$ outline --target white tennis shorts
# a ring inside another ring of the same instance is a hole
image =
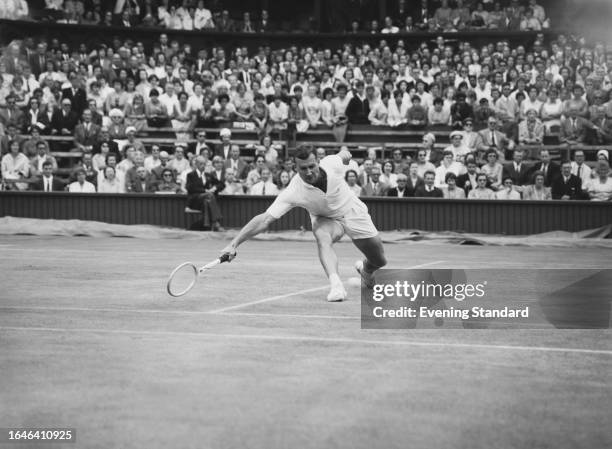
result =
[[[336,218],[322,217],[311,215],[312,226],[313,230],[327,222],[333,222],[340,225],[344,233],[352,239],[364,239],[378,236],[378,232],[368,212],[367,205],[357,203],[342,217]]]

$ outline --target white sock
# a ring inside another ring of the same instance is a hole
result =
[[[332,287],[340,285],[342,285],[342,282],[338,274],[336,273],[334,273],[329,276],[330,285],[332,286]]]

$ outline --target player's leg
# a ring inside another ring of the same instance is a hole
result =
[[[355,267],[360,274],[367,287],[371,288],[375,283],[373,274],[376,270],[385,266],[387,262],[385,256],[383,244],[373,223],[366,209],[361,207],[355,207],[345,216],[343,225],[347,234],[353,241],[355,245],[364,255],[365,259],[356,262]]]
[[[327,297],[328,301],[340,301],[346,298],[346,292],[338,274],[338,259],[332,245],[341,238],[344,233],[342,226],[337,221],[322,217],[313,217],[312,221],[313,231],[317,244],[319,258],[325,272],[330,282],[330,291]]]

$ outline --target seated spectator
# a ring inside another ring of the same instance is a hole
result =
[[[125,187],[124,182],[116,176],[116,171],[114,167],[109,165],[107,161],[107,165],[102,172],[103,176],[102,178],[98,180],[98,193],[125,193]]]
[[[76,181],[76,171],[83,169],[86,175],[86,180],[96,186],[99,172],[94,168],[93,163],[93,157],[91,153],[83,153],[81,158],[75,165],[72,170],[70,177],[70,181]]]
[[[408,188],[408,176],[402,172],[397,175],[397,185],[389,189],[387,193],[387,197],[397,197],[401,198],[406,197],[410,197],[414,196],[414,189]]]
[[[470,191],[477,187],[477,177],[479,173],[478,167],[475,160],[471,158],[466,161],[466,172],[456,177],[456,183],[457,187],[463,190],[466,198],[468,196]],[[485,187],[491,187],[489,180]]]
[[[597,108],[593,113],[591,118],[592,126],[587,133],[586,139],[589,144],[596,145],[607,145],[612,143],[612,118],[608,118],[606,117],[604,108]]]
[[[384,18],[384,27],[379,31],[383,34],[395,34],[399,32],[399,28],[393,24],[392,18],[388,16]]]
[[[141,193],[152,192],[156,190],[158,183],[153,181],[151,174],[149,174],[143,165],[137,165],[132,169],[134,176],[129,176],[133,173],[128,171],[128,176],[125,178],[128,183],[126,191],[129,193]]]
[[[526,113],[526,119],[519,123],[519,145],[537,145],[542,144],[544,135],[544,126],[541,121],[537,117],[537,112],[533,109],[529,109]]]
[[[174,106],[171,118],[172,127],[176,134],[178,140],[185,140],[189,139],[196,122],[196,112],[188,104],[188,96],[186,92],[180,92],[178,96],[178,101]],[[227,106],[225,100],[229,101],[229,97],[225,96],[219,100],[221,107],[219,111],[217,117],[226,117],[230,119],[223,111],[225,111]],[[233,114],[235,114],[235,109],[232,104]]]
[[[135,94],[130,102],[126,105],[125,112],[125,122],[128,127],[134,127],[137,132],[141,132],[147,125],[147,121],[146,108],[143,97],[139,94]]]
[[[370,177],[369,181],[362,186],[361,195],[359,195],[363,197],[380,196],[386,196],[389,189],[389,186],[380,181],[381,173],[381,169],[375,165],[371,170]]]
[[[428,123],[433,126],[438,125],[445,126],[450,125],[450,110],[445,108],[444,107],[444,100],[438,97],[434,99],[432,108],[428,108]]]
[[[493,150],[486,151],[486,159],[487,163],[481,166],[481,172],[486,174],[491,187],[493,190],[497,190],[502,184],[503,172],[504,170],[502,164],[498,162],[498,156],[497,151]]]
[[[66,136],[70,136],[74,135],[74,131],[78,121],[78,117],[71,107],[71,102],[68,98],[61,101],[61,109],[55,111],[52,118],[51,122],[52,134],[58,134]]]
[[[255,156],[254,163],[254,168],[248,172],[245,183],[245,187],[247,188],[247,191],[255,184],[261,179],[261,172],[264,167],[266,167],[266,163],[264,155],[259,155]]]
[[[281,95],[274,95],[273,102],[268,105],[268,131],[275,131],[287,129],[288,113],[288,105],[282,101]]]
[[[509,177],[513,180],[514,188],[520,193],[523,191],[523,187],[529,183],[531,171],[523,161],[523,150],[514,150],[513,155],[513,161],[504,165],[503,171],[503,178]]]
[[[592,178],[591,173],[591,169],[585,162],[585,158],[584,151],[580,150],[576,150],[574,153],[574,160],[571,164],[571,173],[576,176],[582,180],[582,187],[584,191],[588,181]]]
[[[155,89],[151,89],[149,96],[149,101],[145,105],[145,113],[148,126],[156,128],[164,127],[169,125],[169,113],[164,104],[159,99],[159,92]]]
[[[361,186],[357,183],[358,177],[358,175],[356,171],[352,169],[350,169],[346,171],[345,176],[345,180],[347,183],[349,187],[353,192],[358,198],[361,194]]]
[[[564,103],[563,113],[567,116],[571,116],[574,110],[577,117],[581,117],[585,119],[588,117],[588,103],[584,96],[585,92],[583,87],[578,84],[574,84],[572,91],[572,97],[566,100]]]
[[[37,150],[36,156],[32,157],[29,162],[30,172],[31,177],[38,177],[42,176],[43,166],[45,162],[52,162],[52,171],[56,173],[58,166],[55,156],[51,155],[48,145],[45,141],[39,141],[36,146]]]
[[[542,172],[545,178],[544,184],[546,187],[550,187],[552,183],[556,178],[560,176],[560,169],[559,165],[552,161],[549,151],[546,149],[541,149],[539,153],[540,162],[536,163],[532,169],[532,171],[538,171]]]
[[[561,123],[561,119],[563,112],[563,102],[558,97],[559,93],[556,88],[549,88],[547,95],[547,100],[542,104],[540,112],[543,124],[547,133],[550,133],[553,127],[559,127]]]
[[[151,152],[149,156],[145,156],[144,162],[144,166],[148,173],[151,173],[153,169],[160,165],[161,161],[159,157],[160,153],[160,147],[157,145],[153,145],[151,148]]]
[[[612,201],[612,179],[609,175],[610,171],[609,163],[605,160],[599,160],[594,170],[596,176],[587,183],[587,192],[591,201]]]
[[[482,142],[477,150],[486,152],[488,150],[492,149],[496,150],[501,161],[505,160],[505,154],[506,150],[513,150],[514,146],[514,142],[503,133],[497,129],[498,123],[496,117],[490,117],[487,122],[488,128],[479,132]]]
[[[417,153],[417,158],[416,162],[417,168],[417,174],[420,178],[424,178],[425,172],[430,171],[434,172],[434,176],[436,168],[434,164],[430,162],[427,158],[427,153],[425,149],[420,149]]]
[[[464,120],[463,125],[463,132],[462,130],[463,137],[461,141],[461,145],[469,150],[469,152],[476,152],[481,143],[481,139],[480,134],[474,131],[474,127],[473,125],[474,121],[470,116]]]
[[[156,193],[173,194],[180,193],[181,189],[180,185],[176,182],[174,173],[170,168],[166,168],[161,171],[161,180],[156,182],[150,182],[149,188]]]
[[[453,155],[453,160],[463,164],[467,155],[471,153],[470,148],[466,147],[463,143],[463,138],[465,134],[460,131],[454,131],[450,133],[450,139],[451,145],[450,145],[444,149],[444,152],[449,152]]]
[[[410,102],[404,94],[399,89],[393,92],[393,100],[389,100],[387,107],[387,125],[391,127],[398,127],[407,123],[407,113],[410,106]]]
[[[427,112],[425,108],[421,105],[421,99],[418,95],[412,96],[412,106],[407,110],[406,114],[407,122],[411,127],[416,128],[424,128],[427,124]]]
[[[188,171],[191,169],[189,160],[185,156],[185,149],[186,145],[178,143],[175,146],[174,157],[169,161],[168,166],[169,168],[180,176],[183,172]]]
[[[122,140],[126,139],[126,126],[124,122],[124,114],[121,110],[117,109],[112,109],[109,113],[109,117],[111,121],[108,127],[108,131],[111,139],[118,140]]]
[[[382,165],[382,173],[380,177],[380,182],[387,185],[389,188],[393,188],[397,186],[397,176],[395,173],[395,167],[393,162],[387,159]]]
[[[587,199],[582,190],[582,180],[577,176],[572,174],[572,165],[570,161],[564,161],[561,166],[561,174],[551,182],[551,191],[552,199],[559,200],[576,200]]]
[[[39,98],[33,97],[29,101],[29,106],[26,110],[22,122],[22,131],[25,133],[31,133],[35,128],[39,133],[50,134],[50,122],[44,110],[40,106]],[[4,111],[0,111],[0,121],[2,121],[2,117],[6,117]]]
[[[541,31],[542,27],[540,21],[534,17],[534,13],[532,8],[527,8],[524,16],[520,23],[520,31]]]
[[[469,117],[473,119],[474,118],[474,114],[472,106],[466,102],[466,93],[460,92],[456,94],[455,104],[452,104],[450,112],[451,116],[451,125],[456,126],[461,126],[465,119]]]
[[[513,186],[513,182],[511,177],[505,177],[502,182],[502,186],[499,188],[495,194],[495,198],[499,200],[520,200],[521,198],[519,193],[515,190]]]
[[[42,176],[35,181],[31,185],[32,190],[48,192],[64,191],[66,187],[64,182],[59,179],[53,175],[53,163],[50,161],[45,161],[42,166]]]
[[[277,186],[273,181],[270,170],[265,166],[261,171],[259,181],[250,187],[249,192],[250,195],[264,195],[262,196],[270,195],[274,196],[278,195],[279,191]]]
[[[186,188],[188,196],[187,201],[188,208],[201,210],[203,214],[203,224],[205,228],[210,228],[214,231],[221,231],[224,229],[219,225],[222,218],[216,197],[225,187],[224,181],[214,180],[211,174],[205,173],[206,161],[204,157],[200,156],[195,158],[195,169],[188,174],[186,180]]]
[[[435,179],[436,175],[434,171],[429,170],[424,173],[423,179],[424,183],[416,188],[414,197],[443,198],[443,194],[442,190],[434,186]]]
[[[568,110],[568,117],[561,121],[561,125],[559,138],[560,142],[569,145],[577,145],[585,142],[587,129],[592,126],[585,118],[579,116],[578,108],[573,107]]]
[[[522,193],[523,200],[552,200],[551,189],[545,186],[545,176],[543,172],[539,171],[535,171],[533,174],[532,179],[533,184],[525,186]]]
[[[84,168],[80,168],[75,171],[76,176],[76,180],[68,185],[68,191],[71,193],[96,193],[96,187],[90,182],[86,180],[86,172]]]
[[[458,187],[456,183],[458,177],[452,172],[447,172],[445,176],[444,185],[441,189],[443,193],[443,197],[449,199],[465,199],[466,197],[464,190]]]
[[[28,188],[28,184],[21,182],[14,182],[18,180],[24,180],[29,177],[30,167],[29,160],[20,150],[20,142],[17,140],[13,140],[8,143],[9,152],[3,156],[0,163],[2,179],[5,182],[7,190],[25,190]]]
[[[87,109],[82,113],[82,123],[75,127],[74,136],[74,143],[77,150],[85,152],[92,152],[95,144],[98,142],[101,127],[92,122],[92,115],[91,110]]]
[[[226,166],[225,169],[225,185],[224,189],[220,193],[220,195],[244,195],[244,187],[241,181],[236,177],[236,173],[234,169]]]
[[[480,98],[478,106],[474,108],[474,121],[476,129],[481,129],[486,127],[490,117],[495,117],[495,110],[490,107],[490,102],[488,98]]]
[[[210,30],[215,28],[212,15],[210,10],[205,8],[204,1],[200,0],[197,3],[197,7],[194,13],[194,30],[200,30],[204,29],[206,30]]]
[[[375,103],[371,107],[370,111],[368,115],[368,119],[371,124],[375,126],[388,126],[388,111],[389,99],[390,95],[388,91],[382,91],[380,99]]]
[[[346,110],[346,115],[350,124],[368,124],[369,122],[368,118],[370,111],[370,100],[366,97],[364,84],[362,80],[358,80],[355,84],[355,88],[352,97],[348,103]]]
[[[483,173],[479,173],[476,177],[476,187],[469,191],[467,199],[484,199],[486,200],[495,199],[495,195],[493,191],[487,187],[487,176]]]
[[[453,152],[445,150],[443,153],[443,158],[440,166],[435,169],[436,180],[435,183],[436,187],[441,187],[445,185],[446,174],[450,172],[454,173],[456,177],[457,176],[465,172],[465,168],[462,163],[455,161],[454,158]]]

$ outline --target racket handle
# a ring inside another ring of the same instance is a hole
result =
[[[219,263],[223,263],[228,262],[231,260],[231,254],[228,252],[229,253],[225,253],[219,257]]]

